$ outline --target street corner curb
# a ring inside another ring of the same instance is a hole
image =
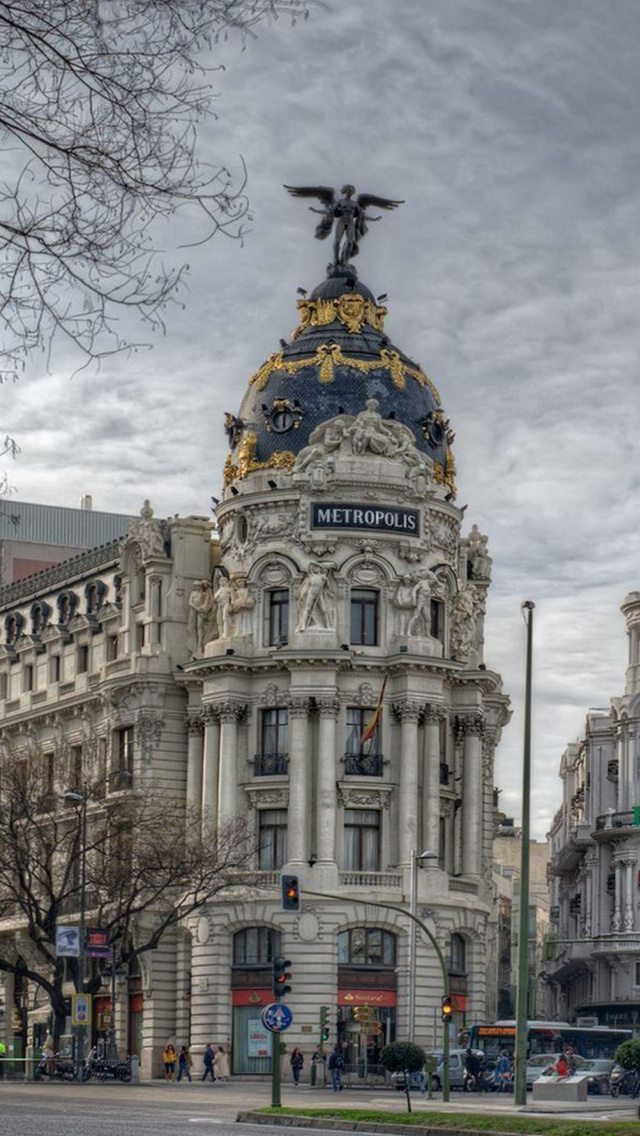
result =
[[[382,1124],[378,1122],[350,1121],[344,1118],[316,1117],[291,1114],[267,1114],[256,1112],[239,1112],[236,1118],[237,1122],[244,1123],[288,1127],[319,1129],[337,1131],[351,1131],[372,1133],[385,1133],[389,1136],[519,1136],[515,1133],[501,1132],[483,1129],[480,1133],[477,1129],[456,1128],[450,1127],[390,1124]]]

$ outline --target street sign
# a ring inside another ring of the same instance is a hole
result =
[[[91,1023],[91,1010],[92,996],[88,994],[72,994],[72,1003],[71,1026],[89,1026]]]
[[[293,1018],[291,1010],[285,1005],[274,1003],[266,1007],[262,1012],[261,1018],[265,1027],[273,1033],[280,1033],[285,1031],[291,1026]]]

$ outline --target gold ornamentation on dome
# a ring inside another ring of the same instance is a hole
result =
[[[379,331],[383,330],[387,309],[372,302],[356,292],[347,292],[333,299],[309,300],[305,299],[297,301],[297,307],[300,313],[300,323],[292,335],[294,340],[304,331],[310,327],[322,327],[339,320],[351,334],[360,332],[365,323]]]
[[[263,390],[273,372],[283,371],[287,374],[294,375],[306,368],[317,366],[319,381],[327,385],[334,380],[336,367],[341,365],[350,367],[363,374],[368,374],[377,370],[388,370],[395,386],[399,389],[404,389],[406,385],[406,378],[411,377],[421,385],[429,388],[437,404],[440,405],[440,397],[434,385],[421,369],[404,362],[397,351],[383,348],[377,358],[365,360],[355,357],[345,355],[339,345],[335,344],[321,344],[313,355],[305,359],[285,360],[282,351],[273,354],[254,375],[250,381],[250,385],[256,385],[258,390]]]
[[[289,451],[282,451],[274,453],[264,462],[256,461],[255,454],[257,440],[255,432],[251,430],[247,430],[242,439],[237,456],[237,464],[232,460],[232,455],[228,455],[224,467],[224,483],[225,487],[235,480],[242,480],[253,472],[266,469],[276,469],[291,471],[295,465],[296,455]]]
[[[454,499],[457,495],[457,488],[455,482],[456,469],[454,456],[452,450],[448,449],[445,456],[445,466],[438,462],[434,462],[434,476],[437,483],[445,485],[449,488]]]

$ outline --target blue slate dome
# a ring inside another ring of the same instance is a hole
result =
[[[268,359],[253,376],[237,417],[227,414],[226,425],[233,452],[227,460],[224,477],[227,484],[248,469],[264,468],[291,469],[299,452],[309,443],[309,436],[317,426],[338,415],[358,415],[365,407],[366,400],[376,398],[382,419],[394,419],[412,430],[416,447],[434,461],[437,480],[454,489],[454,468],[450,445],[454,437],[441,409],[439,393],[420,367],[389,340],[384,330],[385,309],[359,280],[352,266],[331,266],[327,279],[306,298],[297,302],[301,320],[290,341]]]

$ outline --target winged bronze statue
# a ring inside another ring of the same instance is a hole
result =
[[[284,185],[290,194],[297,197],[316,198],[323,204],[322,210],[310,206],[310,211],[320,214],[321,219],[316,228],[315,235],[317,239],[324,240],[329,236],[335,223],[334,247],[334,264],[344,266],[359,253],[359,242],[367,231],[367,222],[376,221],[382,218],[367,215],[366,210],[371,206],[390,210],[405,202],[388,199],[371,194],[360,194],[355,198],[356,188],[351,185],[342,186],[339,198],[335,190],[326,186],[296,187]]]

